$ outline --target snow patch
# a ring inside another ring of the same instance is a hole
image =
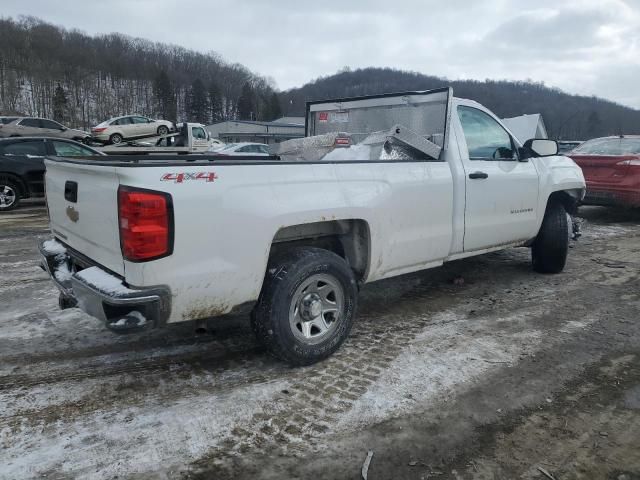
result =
[[[135,325],[129,325],[130,324],[129,320],[133,319],[137,320],[135,326],[140,327],[146,325],[147,321],[143,314],[135,310],[130,312],[124,317],[120,319],[117,322],[110,324],[114,327],[124,327],[128,325],[133,327]]]
[[[44,252],[53,255],[57,255],[66,254],[67,250],[61,243],[54,239],[46,240],[42,245]]]
[[[70,281],[72,276],[72,272],[70,270],[66,262],[58,265],[54,272],[54,276],[59,282],[63,282]]]
[[[16,431],[0,427],[0,445],[4,443],[5,448],[2,452],[2,476],[12,479],[34,478],[56,469],[61,475],[75,478],[98,479],[120,477],[136,477],[143,473],[157,471],[159,465],[180,465],[198,459],[226,438],[234,427],[248,425],[253,415],[272,403],[275,394],[290,385],[285,381],[275,381],[270,383],[240,387],[232,392],[192,397],[168,404],[152,398],[143,406],[104,410],[77,417],[70,421],[59,421],[45,428],[39,426],[24,426]]]
[[[626,227],[613,225],[600,225],[590,224],[585,228],[585,223],[584,220],[582,225],[584,237],[589,238],[608,238],[612,237],[621,236],[633,230],[633,228]]]
[[[343,431],[380,422],[414,410],[418,401],[422,406],[446,400],[491,370],[519,362],[520,356],[534,353],[540,349],[544,336],[542,332],[528,328],[512,333],[506,331],[496,334],[495,323],[526,323],[529,317],[524,314],[515,314],[500,319],[490,318],[472,323],[463,317],[458,318],[454,312],[448,312],[436,318],[436,323],[417,336],[406,349],[355,404],[353,408],[338,422],[338,429]],[[584,318],[579,321],[570,321],[563,325],[568,333],[585,328],[592,323],[593,319]]]
[[[122,280],[106,272],[98,267],[90,267],[75,274],[76,278],[80,279],[97,288],[104,293],[119,296],[135,292],[123,285]]]

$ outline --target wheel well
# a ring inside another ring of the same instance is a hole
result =
[[[270,251],[270,258],[292,247],[299,247],[303,246],[321,248],[331,251],[345,259],[354,272],[358,280],[363,280],[366,276],[369,264],[370,244],[370,237],[368,225],[364,220],[342,220],[326,221],[283,227],[277,232],[273,240]]]
[[[550,195],[548,200],[547,205],[549,205],[554,202],[562,204],[567,212],[573,215],[577,213],[577,209],[579,200],[579,195],[576,191],[571,190],[567,191],[560,191],[554,192]]]
[[[13,181],[17,185],[19,189],[19,194],[21,198],[25,198],[29,196],[29,191],[25,182],[18,176],[14,174],[0,172],[0,180],[4,179]]]

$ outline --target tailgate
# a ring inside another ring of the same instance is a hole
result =
[[[52,232],[60,240],[73,249],[95,262],[120,275],[124,275],[124,265],[120,245],[118,221],[118,190],[119,182],[115,167],[46,160],[46,194]]]

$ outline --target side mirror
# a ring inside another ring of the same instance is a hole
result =
[[[523,147],[527,150],[531,151],[535,156],[540,157],[545,157],[558,155],[559,149],[557,142],[553,140],[543,139],[531,139],[526,141]]]
[[[62,128],[61,126],[61,131],[63,131],[63,132],[68,130],[68,128],[63,126]]]

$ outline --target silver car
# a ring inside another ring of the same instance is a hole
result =
[[[147,137],[158,135],[165,135],[174,130],[174,126],[172,122],[165,120],[155,120],[147,117],[136,115],[112,118],[92,128],[91,133],[93,139],[102,143],[118,144],[127,139]]]
[[[0,137],[24,137],[42,136],[62,138],[78,141],[84,141],[90,137],[88,133],[84,131],[69,128],[53,120],[36,117],[1,117],[0,124]]]

